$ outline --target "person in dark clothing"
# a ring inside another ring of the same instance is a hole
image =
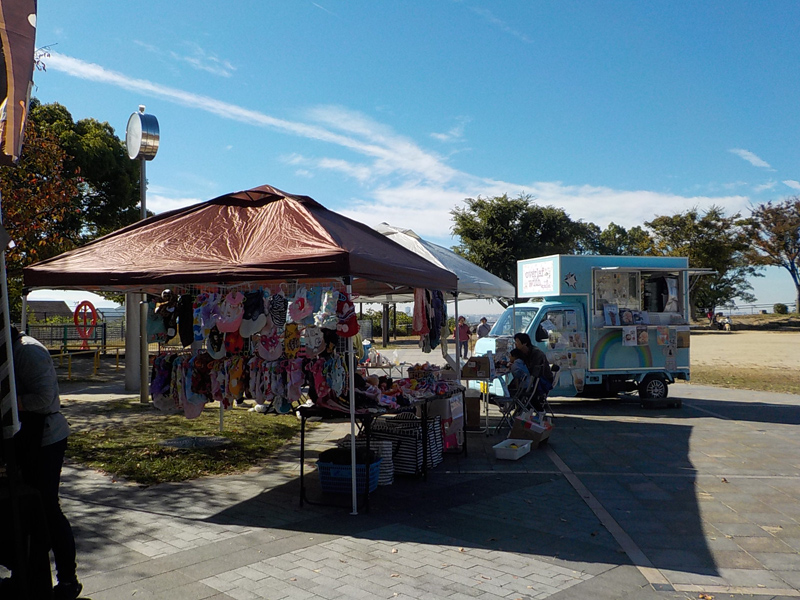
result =
[[[516,348],[520,350],[524,356],[524,361],[530,373],[533,377],[540,377],[552,384],[554,378],[545,353],[533,345],[529,335],[525,333],[516,333],[514,337]]]
[[[82,589],[76,574],[76,546],[71,526],[61,509],[59,498],[60,477],[70,428],[61,410],[57,376],[49,351],[38,341],[12,327],[11,331],[15,380],[18,406],[22,423],[38,420],[42,428],[40,447],[17,457],[24,481],[39,491],[51,540],[58,582],[53,591],[53,599],[58,600],[76,600]]]

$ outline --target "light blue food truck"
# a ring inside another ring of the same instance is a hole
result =
[[[488,337],[477,340],[474,355],[483,355],[490,351],[501,362],[513,346],[513,335],[518,332],[527,332],[533,342],[545,352],[551,364],[559,366],[555,387],[549,396],[612,397],[623,392],[637,391],[643,403],[660,403],[680,407],[680,400],[668,401],[668,385],[677,380],[690,380],[688,287],[690,270],[687,257],[553,255],[518,261],[518,299],[531,299],[507,308],[495,324]],[[503,393],[500,381],[492,383],[492,393]]]

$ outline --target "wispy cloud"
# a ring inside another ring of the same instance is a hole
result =
[[[474,13],[486,19],[487,21],[501,30],[517,38],[526,43],[533,43],[533,40],[523,33],[515,29],[501,19],[495,16],[492,12],[487,9],[479,7],[470,7],[470,10]]]
[[[771,169],[770,164],[765,161],[752,152],[744,149],[739,149],[736,148],[728,150],[754,166],[764,168]]]
[[[448,142],[463,141],[466,123],[471,120],[465,117],[461,117],[458,124],[445,133],[431,133],[430,136],[442,142]]]
[[[796,190],[800,190],[800,182],[799,182],[795,180],[784,180],[782,183],[787,186],[791,188]]]
[[[334,16],[338,16],[338,15],[327,8],[317,3],[313,2],[312,1],[312,5]]]
[[[372,226],[385,221],[394,225],[410,228],[441,243],[448,243],[446,236],[452,224],[450,211],[468,197],[530,193],[538,204],[562,207],[572,218],[593,222],[604,228],[611,220],[626,227],[642,224],[658,215],[671,214],[696,206],[720,205],[733,212],[745,209],[749,199],[745,196],[684,196],[645,190],[633,191],[586,185],[568,185],[561,182],[534,182],[525,184],[495,180],[463,172],[447,164],[441,156],[423,148],[412,139],[367,116],[340,106],[320,106],[307,111],[306,122],[286,120],[202,95],[127,76],[65,55],[53,53],[48,63],[48,70],[56,70],[84,80],[99,82],[136,92],[137,97],[147,94],[226,119],[275,130],[285,134],[324,142],[361,158],[355,160],[338,156],[308,157],[296,152],[282,157],[285,163],[294,167],[297,175],[311,177],[319,170],[336,172],[357,180],[363,188],[363,197],[350,199],[344,213]],[[151,190],[149,205],[156,212],[197,202],[203,199],[170,197],[168,190]],[[799,182],[783,182],[788,185],[800,186]]]
[[[179,52],[175,50],[164,51],[157,46],[137,40],[134,43],[148,51],[168,60],[176,62],[185,63],[195,69],[223,77],[230,77],[236,68],[230,61],[218,58],[216,55],[207,53],[202,47],[195,43],[191,42],[185,42],[180,45],[186,49],[185,52]]]
[[[763,184],[758,185],[754,187],[754,193],[758,193],[776,188],[777,182],[775,181],[770,181]]]

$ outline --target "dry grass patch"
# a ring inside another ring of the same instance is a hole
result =
[[[739,389],[744,389],[782,393],[800,394],[800,372],[789,370],[758,367],[742,367],[697,365],[691,367],[691,383]]]

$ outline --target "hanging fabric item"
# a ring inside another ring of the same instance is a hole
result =
[[[301,286],[297,291],[294,298],[289,306],[289,316],[294,323],[305,324],[310,322],[310,318],[313,314],[313,309],[307,297],[307,290],[305,286]]]
[[[255,345],[256,351],[260,357],[267,361],[273,361],[279,359],[283,353],[283,346],[281,338],[277,328],[268,329],[266,327],[261,333]]]
[[[189,294],[183,294],[179,296],[176,310],[178,330],[181,345],[185,347],[190,345],[194,339],[193,326],[193,297]]]
[[[210,331],[214,326],[220,314],[219,301],[219,295],[215,293],[209,293],[205,301],[200,308],[200,316],[202,324],[202,338],[204,339],[208,337]]]
[[[322,300],[319,312],[315,314],[314,321],[317,326],[328,329],[336,330],[339,320],[336,311],[338,296],[338,292],[334,290],[326,290],[322,296]]]
[[[177,333],[177,308],[178,296],[169,289],[164,289],[161,294],[161,302],[156,305],[155,312],[163,321],[167,339],[172,339]]]
[[[299,401],[302,394],[301,390],[304,379],[303,370],[302,372],[303,363],[302,359],[288,360],[286,365],[287,377],[287,397],[290,403]]]
[[[305,340],[305,352],[307,358],[315,358],[324,350],[325,346],[324,336],[321,329],[315,325],[310,325],[305,328],[304,334]]]
[[[282,290],[280,290],[269,297],[269,299],[265,301],[265,306],[270,317],[274,325],[279,328],[283,327],[285,325],[286,321],[288,302]]]
[[[245,361],[242,356],[234,356],[228,359],[227,369],[228,367],[227,386],[227,398],[232,402],[240,401],[244,396],[244,381]]]
[[[300,347],[300,333],[298,325],[295,323],[288,323],[285,328],[284,333],[284,353],[288,359],[296,359]]]
[[[242,321],[244,308],[243,309],[244,295],[236,290],[227,294],[220,307],[220,313],[216,323],[219,330],[225,333],[238,331]]]
[[[146,326],[148,342],[166,343],[167,339],[166,329],[164,325],[164,319],[155,313],[156,305],[155,300],[149,300],[148,303]]]
[[[337,317],[338,315],[337,331],[340,336],[347,338],[355,336],[359,331],[359,327],[355,310],[354,305],[349,296],[344,292],[340,292],[337,304]]]
[[[267,325],[267,316],[264,311],[263,293],[261,289],[256,290],[244,293],[243,311],[243,315],[239,330],[240,333],[243,338],[248,338],[262,330]]]
[[[225,357],[226,351],[224,341],[224,334],[220,332],[216,325],[214,325],[209,332],[206,344],[206,349],[213,359],[220,359]]]
[[[232,331],[225,334],[224,343],[226,352],[230,354],[239,354],[243,352],[244,346],[244,341],[237,328],[237,330]]]
[[[429,333],[429,328],[427,322],[427,316],[425,308],[426,302],[426,290],[422,288],[415,288],[414,293],[414,305],[412,327],[412,333],[419,335],[424,335]]]

